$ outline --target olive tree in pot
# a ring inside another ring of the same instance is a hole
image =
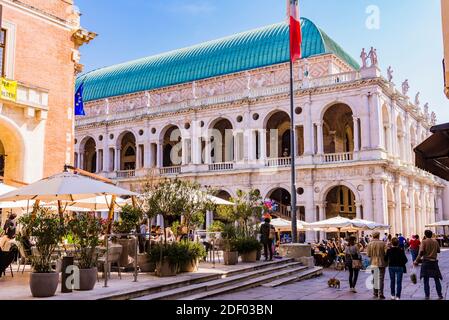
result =
[[[239,253],[237,248],[236,243],[237,232],[235,226],[231,224],[225,224],[222,231],[222,236],[224,243],[224,248],[223,259],[225,265],[235,265],[238,263],[238,259]]]
[[[206,254],[206,251],[204,247],[201,243],[192,241],[182,241],[178,243],[178,248],[179,270],[181,272],[194,272],[198,271],[199,263],[201,259],[205,258]]]
[[[159,243],[152,246],[148,253],[150,262],[156,265],[155,272],[156,276],[163,277],[176,276],[179,268],[179,252],[177,243],[173,243],[167,244]]]
[[[261,243],[256,239],[252,237],[243,237],[245,238],[240,238],[236,239],[235,245],[238,251],[241,256],[242,262],[256,262],[257,260],[257,252],[261,250]]]
[[[97,277],[97,265],[98,253],[96,248],[101,243],[99,238],[103,229],[102,220],[91,213],[81,213],[76,218],[69,221],[67,227],[67,228],[72,235],[74,244],[75,244],[79,258],[78,266],[79,268],[79,287],[74,288],[78,290],[92,290],[95,285]]]
[[[114,233],[119,234],[117,241],[122,247],[122,253],[120,259],[120,265],[126,267],[129,265],[129,255],[134,256],[135,249],[135,239],[130,238],[129,234],[138,228],[139,223],[143,217],[143,212],[140,208],[129,205],[124,205],[119,215],[119,221],[115,221],[113,224],[113,229]]]
[[[33,270],[30,277],[30,288],[33,297],[47,297],[54,296],[58,286],[59,278],[59,274],[53,271],[51,264],[51,256],[65,232],[64,224],[62,224],[58,214],[46,208],[37,208],[35,216],[30,214],[22,216],[19,220],[19,223],[28,234],[35,239],[35,243],[38,254],[32,257],[31,262]]]

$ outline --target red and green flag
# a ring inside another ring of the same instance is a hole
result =
[[[300,21],[299,4],[299,0],[288,0],[288,14],[290,22],[290,51],[291,61],[294,62],[301,58],[301,45],[302,39]]]

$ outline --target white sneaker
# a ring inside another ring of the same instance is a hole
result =
[[[395,300],[400,300],[400,298],[398,297],[396,297]]]
[[[395,296],[391,296],[391,300],[397,300],[397,297]]]

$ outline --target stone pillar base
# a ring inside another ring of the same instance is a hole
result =
[[[293,243],[295,244],[281,244],[280,247],[279,252],[282,257],[287,258],[293,258],[298,260],[298,262],[300,258],[307,257],[311,257],[311,245],[309,244],[299,244]]]

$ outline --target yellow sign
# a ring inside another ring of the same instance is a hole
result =
[[[0,97],[5,100],[16,102],[17,98],[17,81],[8,80],[4,78],[1,78],[1,85],[0,87],[1,93]]]

